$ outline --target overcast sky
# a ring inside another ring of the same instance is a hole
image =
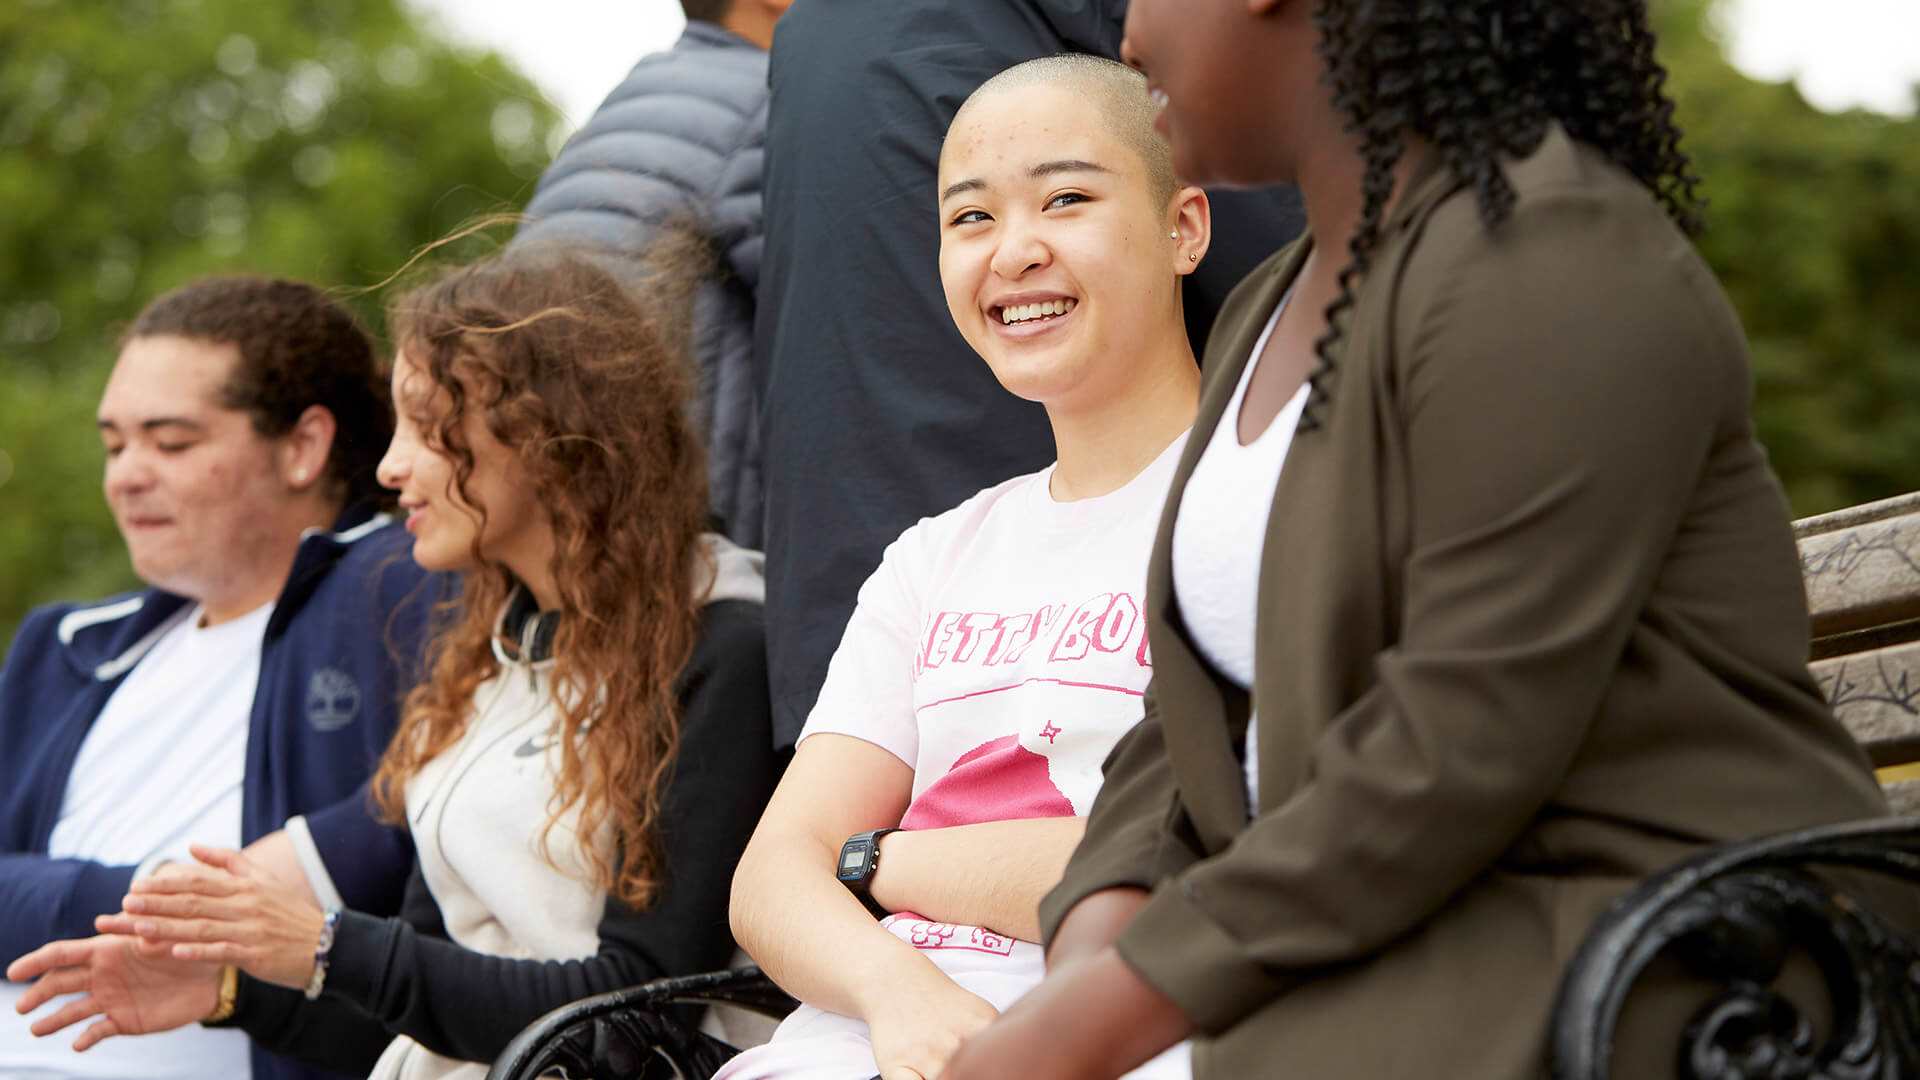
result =
[[[1908,115],[1914,111],[1913,83],[1920,82],[1920,0],[1725,0],[1724,14],[1734,62],[1757,78],[1797,80],[1804,95],[1817,106],[1836,110],[1857,105]],[[456,36],[497,49],[512,58],[542,87],[574,125],[582,121],[641,55],[670,46],[684,23],[677,0],[409,0],[434,15]]]

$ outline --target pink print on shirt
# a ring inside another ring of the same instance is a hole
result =
[[[946,665],[1017,666],[1036,642],[1044,639],[1052,642],[1045,659],[1050,663],[1081,661],[1096,653],[1113,654],[1135,644],[1134,661],[1141,667],[1152,666],[1141,606],[1132,593],[1121,591],[1100,593],[1072,607],[1065,604],[1043,604],[1034,611],[1013,613],[938,611],[928,617],[914,665],[915,678]]]
[[[978,926],[937,923],[918,918],[911,913],[902,913],[888,918],[886,925],[916,949],[927,951],[960,949],[1003,956],[1010,955],[1017,940]]]
[[[901,829],[929,829],[995,820],[1074,816],[1074,805],[1052,780],[1048,759],[1021,746],[1018,736],[1010,735],[984,743],[957,758],[952,768],[915,796],[900,824]]]

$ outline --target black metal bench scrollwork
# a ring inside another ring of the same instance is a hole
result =
[[[680,1023],[662,1010],[675,1004],[728,1005],[779,1019],[798,1005],[752,965],[731,970],[664,979],[580,1000],[557,1009],[531,1024],[512,1041],[490,1069],[487,1080],[538,1080],[549,1076],[579,1080],[706,1080],[737,1050],[722,1041]]]

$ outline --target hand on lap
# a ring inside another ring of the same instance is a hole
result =
[[[943,978],[944,987],[932,993],[895,993],[867,1015],[875,1058],[881,1080],[933,1080],[941,1074],[949,1058],[964,1041],[992,1023],[998,1013],[991,1003]]]

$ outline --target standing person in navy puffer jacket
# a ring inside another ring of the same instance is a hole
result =
[[[687,219],[709,237],[719,258],[718,273],[698,290],[694,299],[693,350],[701,380],[693,417],[707,441],[711,507],[717,529],[742,547],[762,548],[761,463],[756,402],[750,368],[763,229],[762,168],[768,109],[767,68],[775,24],[793,0],[682,0],[687,29],[672,49],[644,57],[568,143],[544,174],[526,211],[529,221],[513,243],[549,243],[604,252],[613,271],[631,278],[641,273],[645,252],[661,223]]]

